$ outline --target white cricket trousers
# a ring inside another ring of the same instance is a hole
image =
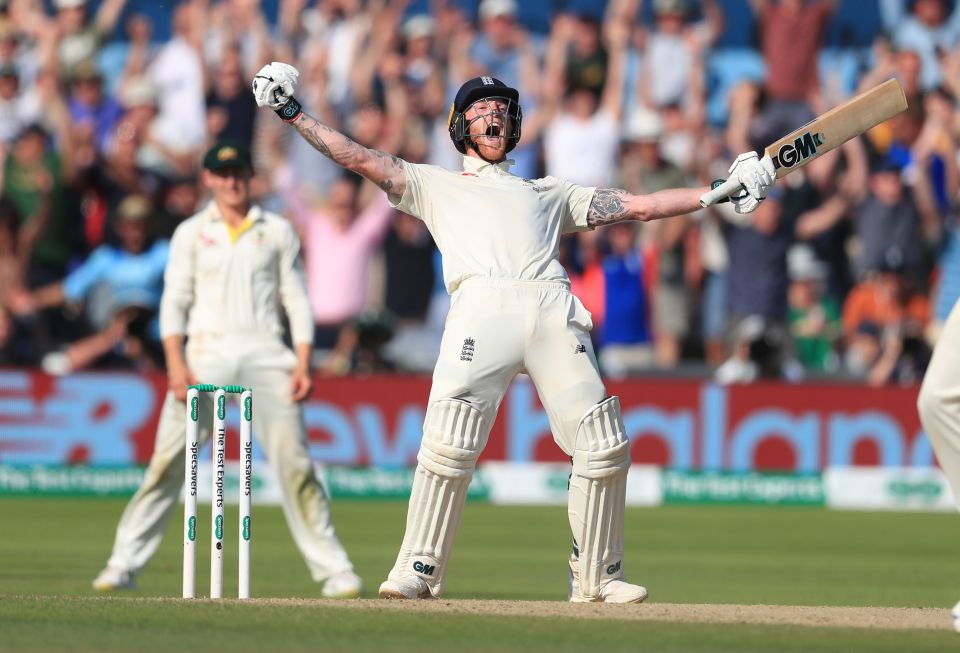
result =
[[[467,279],[453,296],[432,383],[429,404],[445,399],[458,399],[469,403],[481,412],[487,425],[491,425],[511,380],[519,373],[529,374],[549,419],[554,439],[567,456],[573,456],[580,419],[607,396],[590,338],[593,324],[589,313],[564,283],[518,281],[474,277]]]
[[[932,358],[925,374],[918,399],[918,408],[922,426],[930,441],[940,465],[950,484],[956,499],[960,502],[960,302],[956,302],[943,328],[935,347]]]
[[[280,482],[284,513],[292,535],[305,560],[313,579],[320,582],[337,573],[352,569],[352,564],[337,537],[330,515],[327,496],[316,478],[309,454],[301,407],[291,399],[291,372],[297,362],[295,354],[275,338],[255,335],[190,338],[186,350],[187,363],[199,382],[220,385],[235,384],[253,388],[253,432]],[[168,392],[161,412],[154,450],[143,483],[125,509],[118,526],[109,566],[137,573],[143,569],[157,550],[184,485],[186,405]],[[212,394],[201,393],[201,445],[208,440],[212,427]],[[235,406],[228,406],[228,410],[240,410]]]
[[[405,533],[398,557],[381,592],[403,592],[411,575],[421,578],[435,598],[443,594],[446,568],[462,515],[467,487],[509,383],[519,372],[529,373],[547,413],[555,441],[574,462],[574,477],[577,472],[578,435],[585,417],[600,409],[606,395],[588,333],[592,326],[589,314],[563,283],[471,278],[465,281],[453,296],[434,376],[408,511]],[[611,555],[622,556],[623,498],[607,500],[602,517],[590,519],[589,535],[600,518],[612,535]],[[584,523],[580,490],[571,493],[570,521],[576,538]],[[623,472],[615,483],[625,482],[627,461],[616,460]],[[616,428],[616,435],[622,438],[622,428]]]

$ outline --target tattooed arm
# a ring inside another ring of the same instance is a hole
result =
[[[406,174],[401,158],[363,146],[321,122],[303,111],[291,124],[307,142],[324,155],[343,167],[357,173],[374,182],[396,202],[401,198],[406,186]]]
[[[302,105],[295,97],[299,79],[299,71],[291,65],[281,62],[273,62],[263,66],[253,79],[252,91],[258,106],[271,108],[286,122],[294,127],[307,142],[320,152],[341,166],[361,175],[377,184],[393,201],[399,201],[406,187],[406,174],[403,161],[396,157],[380,151],[364,147],[303,111]]]
[[[603,226],[627,220],[650,221],[673,216],[693,213],[701,208],[699,198],[708,188],[667,189],[646,195],[631,195],[621,189],[603,188],[596,188],[587,213],[587,224],[591,227]]]

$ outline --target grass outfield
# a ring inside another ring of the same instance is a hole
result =
[[[318,602],[319,590],[309,579],[277,508],[254,507],[253,594],[259,598],[302,598],[306,601],[190,602],[141,598],[179,596],[181,554],[179,509],[157,557],[139,580],[138,598],[96,598],[89,584],[106,559],[123,502],[110,500],[0,499],[0,652],[108,651],[169,652],[218,648],[237,651],[433,651],[582,651],[600,645],[604,651],[941,651],[960,646],[944,609],[960,598],[960,565],[956,553],[960,535],[960,518],[953,514],[846,513],[804,508],[672,507],[627,510],[627,577],[648,586],[652,597],[643,606],[605,606],[618,609],[588,615],[573,606],[538,603],[480,604],[467,600],[559,601],[566,595],[565,559],[569,537],[564,508],[523,508],[470,504],[449,570],[446,599],[424,609],[371,602]],[[398,502],[341,502],[334,507],[338,530],[372,596],[391,564],[402,535],[405,505]],[[931,607],[923,624],[907,613],[898,629],[754,623],[754,610],[742,608],[724,623],[696,623],[707,607],[660,604],[765,604],[769,605]],[[225,595],[236,594],[236,550],[231,528],[225,558]],[[199,529],[198,592],[207,591],[207,528]],[[236,513],[228,505],[228,523],[235,523]]]

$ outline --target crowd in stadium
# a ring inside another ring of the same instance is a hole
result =
[[[525,119],[512,173],[529,178],[552,175],[580,184],[642,193],[722,179],[731,153],[758,149],[860,91],[895,76],[908,94],[908,111],[783,179],[754,215],[740,216],[728,204],[656,223],[618,225],[568,237],[561,253],[575,292],[593,314],[600,366],[610,379],[637,374],[713,374],[719,382],[836,377],[878,385],[918,382],[941,324],[960,293],[960,233],[956,227],[960,122],[960,11],[951,0],[885,0],[852,3],[876,19],[866,34],[835,36],[839,0],[618,0],[579,2],[348,0],[185,0],[166,4],[130,0],[0,0],[0,365],[38,365],[53,375],[99,367],[157,368],[163,365],[156,320],[170,234],[208,201],[198,180],[202,155],[215,142],[229,140],[252,149],[257,202],[291,219],[300,234],[316,330],[316,361],[322,374],[431,370],[447,305],[436,248],[422,222],[392,209],[379,189],[329,162],[269,111],[257,111],[249,86],[256,69],[270,61],[291,62],[301,71],[300,99],[307,111],[363,144],[412,160],[457,169],[461,163],[446,131],[451,96],[465,79],[487,73],[519,89]]]

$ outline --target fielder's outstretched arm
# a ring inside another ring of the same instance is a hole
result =
[[[299,72],[288,64],[274,62],[263,67],[254,78],[252,88],[257,104],[262,107],[268,107],[277,112],[284,121],[290,124],[316,149],[339,165],[361,175],[375,183],[395,201],[399,201],[406,187],[406,175],[402,160],[395,156],[363,146],[325,124],[302,110],[300,103],[294,97],[298,82]]]

